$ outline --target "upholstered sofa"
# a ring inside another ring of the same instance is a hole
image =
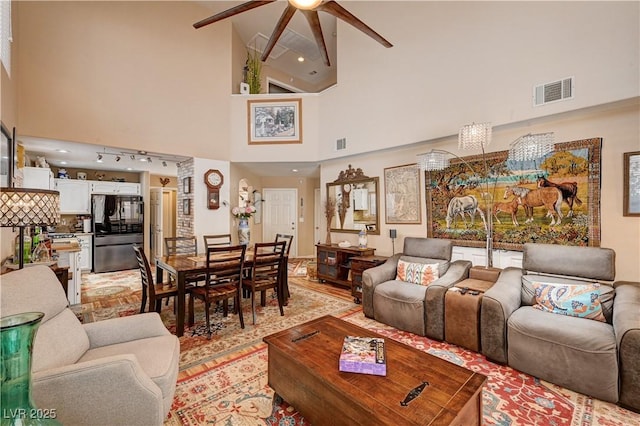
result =
[[[463,260],[451,262],[453,244],[450,240],[426,238],[405,237],[403,252],[390,257],[384,264],[364,271],[362,279],[363,285],[363,309],[365,316],[405,331],[439,340],[444,340],[444,298],[447,290],[460,281],[468,277],[471,262]],[[438,265],[438,278],[427,285],[419,285],[397,279],[399,261],[411,263]]]
[[[173,401],[178,371],[179,343],[178,338],[169,333],[156,312],[89,323],[83,325],[69,308],[62,286],[50,268],[43,266],[35,266],[1,275],[0,282],[1,315],[6,316],[26,312],[41,312],[45,314],[35,337],[32,358],[32,393],[37,407],[56,410],[57,418],[63,425],[162,425]]]
[[[508,268],[503,270],[496,284],[484,294],[481,310],[481,345],[483,354],[490,359],[550,382],[605,401],[617,402],[636,411],[640,410],[640,283],[628,282],[615,282],[615,253],[612,249],[526,243],[523,250],[523,268]]]

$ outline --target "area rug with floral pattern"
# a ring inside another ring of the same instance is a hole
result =
[[[620,426],[640,426],[640,416],[613,404],[599,401],[540,380],[505,366],[494,364],[481,355],[456,346],[403,332],[364,317],[359,307],[345,314],[336,316],[361,326],[487,376],[488,380],[483,392],[483,425],[506,425],[593,426],[597,425]],[[227,356],[218,358],[198,368],[182,372],[178,382],[175,400],[165,425],[198,425],[203,424],[234,425],[309,425],[302,415],[284,401],[278,400],[273,404],[273,390],[267,385],[267,349],[265,343],[257,343]]]
[[[494,364],[481,355],[456,346],[403,332],[364,317],[361,307],[354,304],[346,291],[295,276],[296,262],[289,269],[291,297],[283,317],[279,315],[276,299],[269,296],[266,307],[258,307],[258,320],[252,325],[250,303],[245,299],[242,304],[246,328],[241,330],[237,315],[224,316],[218,310],[212,315],[213,333],[210,341],[205,334],[202,303],[196,301],[196,325],[188,329],[180,339],[181,347],[180,371],[173,405],[165,425],[309,425],[302,415],[284,401],[278,400],[273,403],[273,390],[267,385],[267,346],[261,341],[264,336],[327,314],[336,316],[487,376],[488,380],[483,392],[483,425],[618,426],[640,426],[640,415],[621,408],[568,390],[501,365]],[[139,274],[136,270],[116,273],[83,276],[83,304],[71,307],[83,323],[136,314],[140,308]],[[162,307],[161,317],[170,331],[175,331],[175,318],[171,304]]]

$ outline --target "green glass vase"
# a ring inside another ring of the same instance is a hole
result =
[[[33,401],[31,393],[31,370],[33,342],[38,328],[44,314],[39,312],[28,312],[0,318],[1,358],[0,372],[1,386],[0,391],[1,425],[61,425],[56,419],[56,408],[37,408]]]

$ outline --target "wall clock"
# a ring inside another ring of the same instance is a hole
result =
[[[215,169],[209,169],[204,176],[204,180],[207,187],[207,198],[208,202],[207,205],[209,209],[219,209],[220,203],[219,190],[223,183],[224,179],[223,174],[219,170]]]

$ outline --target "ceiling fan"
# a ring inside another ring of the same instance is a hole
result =
[[[291,19],[297,10],[301,11],[307,19],[324,62],[329,67],[330,63],[319,18],[318,11],[322,11],[342,20],[363,32],[389,49],[392,44],[371,28],[333,0],[288,0],[287,6],[280,18],[267,44],[261,57],[263,63],[267,59]],[[273,2],[278,0],[269,0],[265,1],[248,1],[202,20],[192,25],[197,29],[224,19]]]

